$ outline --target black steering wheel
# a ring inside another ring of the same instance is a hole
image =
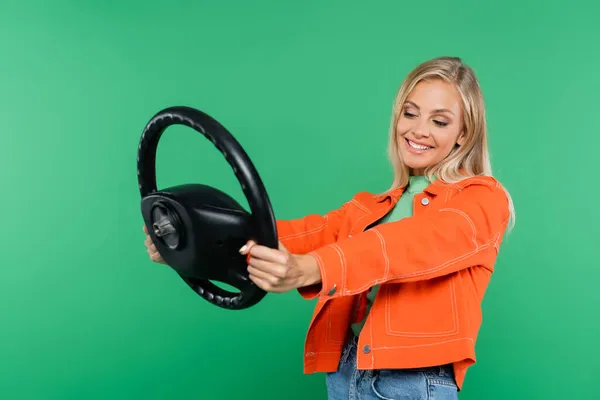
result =
[[[144,129],[138,148],[137,166],[142,215],[149,234],[164,261],[177,272],[183,281],[200,296],[214,305],[228,309],[244,309],[256,304],[267,294],[249,279],[246,258],[238,250],[250,239],[270,248],[278,248],[276,221],[268,195],[257,171],[238,141],[218,122],[207,114],[193,108],[178,106],[164,109],[153,116]],[[200,184],[189,184],[172,187],[157,191],[156,182],[156,153],[160,138],[167,127],[176,124],[188,126],[201,133],[212,142],[230,164],[248,201],[251,213],[247,211],[230,196],[215,188]],[[210,281],[222,282],[239,289],[239,293],[231,292],[221,288]]]

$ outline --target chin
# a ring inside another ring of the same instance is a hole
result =
[[[411,175],[420,175],[424,174],[425,170],[431,165],[425,164],[427,165],[412,165],[406,164],[409,169],[411,173]]]
[[[428,156],[427,159],[423,159],[423,157],[418,157],[421,159],[414,159],[417,158],[413,155],[402,152],[401,154],[402,160],[405,165],[412,170],[422,170],[428,167],[433,164],[432,163]]]

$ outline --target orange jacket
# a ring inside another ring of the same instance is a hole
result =
[[[499,183],[492,177],[472,177],[455,184],[446,184],[436,180],[414,199],[414,216],[395,222],[369,227],[391,210],[402,194],[403,188],[381,195],[361,191],[340,208],[323,216],[312,214],[300,219],[277,221],[279,239],[290,252],[298,254],[312,253],[318,261],[322,277],[322,284],[298,289],[305,299],[318,299],[305,341],[304,373],[336,371],[350,324],[359,320],[358,310],[366,292],[375,284],[382,285],[359,337],[358,369],[412,368],[453,363],[458,387],[462,388],[467,368],[475,362],[475,344],[482,318],[480,303],[490,280],[501,242],[509,220],[508,198]]]

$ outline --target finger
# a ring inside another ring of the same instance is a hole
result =
[[[288,254],[281,251],[264,246],[260,245],[256,245],[251,248],[250,253],[253,256],[251,257],[263,260],[285,265],[289,262]]]
[[[257,244],[254,241],[250,240],[238,251],[243,255],[246,254],[246,264],[248,264],[251,256],[250,251],[253,246]]]
[[[146,225],[144,223],[143,228],[143,230],[145,234],[148,234],[148,230]]]
[[[272,286],[269,282],[256,276],[250,275],[250,279],[260,288],[267,292],[276,293],[282,293],[287,291],[287,289]]]
[[[289,252],[286,247],[285,247],[281,241],[278,242],[279,248],[279,250],[284,252],[289,253]]]
[[[161,257],[160,253],[156,252],[149,252],[151,260],[157,262],[158,262],[162,261],[162,257]]]
[[[146,248],[151,249],[153,249],[155,251],[157,250],[155,245],[149,236],[145,241],[145,244]]]
[[[240,254],[244,254],[242,255],[249,254],[249,253],[252,247],[256,245],[256,244],[257,243],[252,240],[248,240],[246,244],[239,249]]]
[[[267,282],[270,286],[275,287],[279,285],[283,282],[283,279],[282,279],[278,277],[267,273],[261,270],[257,269],[252,266],[248,266],[248,271],[250,275],[263,281]]]
[[[249,278],[254,284],[263,290],[269,293],[272,289],[270,284],[266,281],[260,278],[250,274]]]
[[[285,265],[275,264],[261,260],[258,260],[251,257],[250,261],[249,266],[253,267],[253,269],[260,271],[264,273],[278,278],[283,279],[287,277],[287,273],[289,269]]]

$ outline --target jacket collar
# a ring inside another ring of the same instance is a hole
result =
[[[381,202],[389,198],[397,201],[403,193],[406,187],[399,187],[380,194],[375,195],[374,197],[377,202]],[[446,189],[449,185],[439,180],[441,179],[437,179],[429,184],[424,190],[424,192],[432,196],[436,196]]]

